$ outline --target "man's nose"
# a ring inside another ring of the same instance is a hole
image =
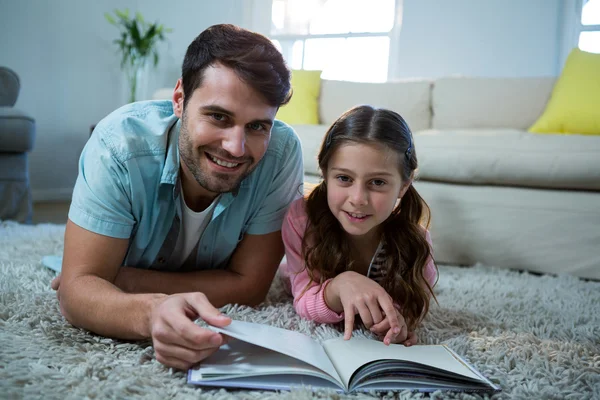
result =
[[[246,142],[245,128],[243,127],[235,126],[225,132],[224,133],[224,137],[222,143],[222,148],[235,157],[241,157],[245,155],[245,140]]]

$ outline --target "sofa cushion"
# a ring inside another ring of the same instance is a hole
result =
[[[12,152],[16,153],[29,151],[33,148],[35,132],[35,121],[32,117],[21,111],[12,107],[0,107],[0,152]]]
[[[6,67],[0,67],[0,106],[6,106],[10,107],[14,106],[17,100],[20,90],[20,81],[18,75],[12,70]]]
[[[553,90],[552,95],[543,114],[528,131],[539,133],[567,133],[600,135],[600,54],[588,53],[575,48],[569,55],[562,72]]]
[[[538,188],[578,189],[583,190],[600,190],[600,137],[579,135],[539,135],[520,130],[501,129],[489,130],[428,130],[419,132],[414,136],[419,165],[418,178],[424,180],[472,184],[524,186]]]
[[[0,152],[0,182],[10,181],[28,182],[28,159],[26,153],[6,153]]]
[[[457,77],[453,78],[441,78],[435,81],[432,93],[433,120],[432,129],[509,128],[527,130],[537,119],[542,113],[553,88],[556,78],[488,78]]]
[[[277,113],[276,118],[290,124],[318,124],[319,120],[319,107],[318,102],[320,93],[321,79],[321,71],[311,70],[292,70],[291,84],[293,92],[291,100],[286,104],[280,107]]]
[[[371,83],[323,80],[321,84],[320,114],[321,124],[330,125],[344,112],[357,105],[368,104],[377,107],[388,108],[400,114],[407,122],[412,131],[430,129],[431,113],[430,100],[431,82],[427,80],[416,80],[381,83]]]
[[[312,175],[320,175],[320,171],[318,166],[317,157],[324,137],[329,127],[328,125],[292,125],[292,126],[298,135],[301,141],[303,154],[304,168],[305,173]]]
[[[168,100],[172,99],[174,90],[173,88],[160,88],[153,93],[151,99],[154,100]]]

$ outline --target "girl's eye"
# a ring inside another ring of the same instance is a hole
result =
[[[386,182],[380,179],[374,179],[376,180],[372,180],[372,184],[375,186],[379,187],[385,185],[386,183]]]
[[[336,179],[341,182],[345,183],[350,182],[350,178],[347,176],[342,175],[338,175],[337,177],[336,175]]]

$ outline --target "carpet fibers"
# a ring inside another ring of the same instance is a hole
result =
[[[539,276],[477,265],[470,268],[441,266],[439,283],[436,288],[439,305],[434,305],[418,333],[420,344],[444,343],[468,360],[491,380],[501,386],[503,391],[491,397],[495,399],[600,399],[600,282],[585,281],[569,276]],[[150,342],[129,342],[103,338],[69,325],[60,314],[56,297],[48,285],[55,273],[40,264],[42,256],[62,252],[64,225],[43,225],[27,226],[0,221],[0,398],[147,398],[151,399],[186,398],[226,399],[237,398],[265,400],[275,398],[295,399],[328,398],[334,399],[379,397],[407,399],[428,397],[418,393],[404,392],[399,393],[342,395],[326,391],[312,392],[306,389],[283,392],[209,390],[187,385],[185,373],[165,368],[155,360]],[[222,310],[236,319],[265,323],[302,332],[320,340],[340,335],[336,327],[316,324],[297,317],[280,281],[276,279],[265,303],[255,309],[238,306],[226,306]],[[480,399],[480,395],[436,392],[430,396],[434,399],[451,398]],[[368,332],[356,331],[357,335],[369,336]]]

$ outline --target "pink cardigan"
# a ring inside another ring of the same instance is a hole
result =
[[[329,308],[324,299],[324,289],[331,279],[325,281],[322,286],[313,281],[307,291],[302,294],[310,280],[307,272],[304,268],[304,260],[301,247],[303,235],[306,229],[308,218],[305,210],[303,198],[299,198],[292,203],[286,215],[282,228],[282,237],[285,245],[286,259],[286,264],[282,264],[280,268],[280,274],[289,280],[292,294],[294,298],[294,306],[296,311],[301,317],[321,323],[336,323],[344,320],[344,313],[339,314]],[[424,271],[425,278],[432,287],[435,283],[436,277],[436,269],[432,259],[430,259]],[[425,231],[427,241],[431,247],[431,240],[429,232]]]

